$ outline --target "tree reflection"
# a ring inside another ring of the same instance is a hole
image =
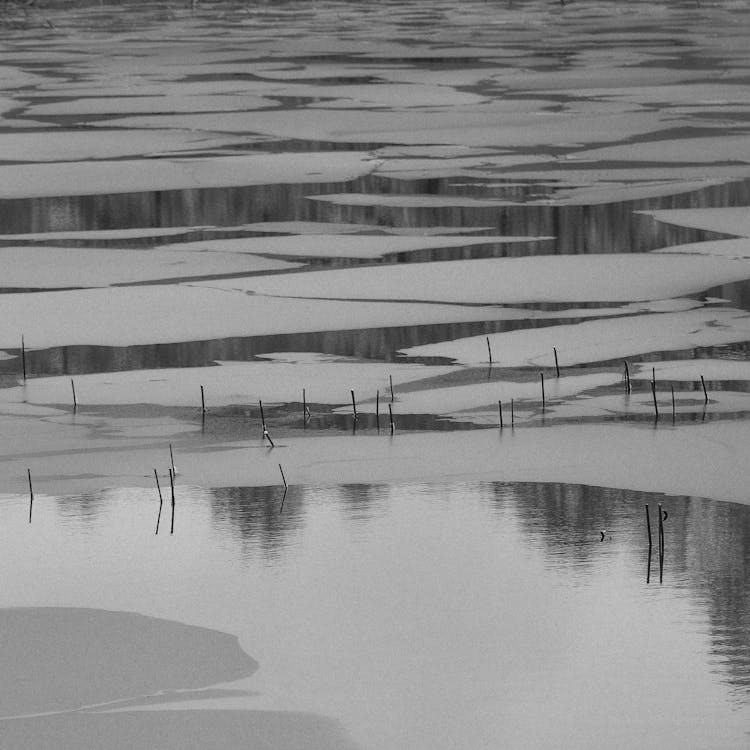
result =
[[[283,552],[288,536],[302,527],[304,522],[302,495],[296,487],[289,487],[282,511],[281,504],[284,493],[284,486],[267,486],[263,487],[233,487],[212,489],[211,510],[214,522],[240,540],[246,551],[260,550],[265,557],[277,557]]]
[[[665,543],[664,585],[686,588],[702,606],[708,617],[712,653],[722,667],[722,677],[742,692],[750,690],[750,508],[744,505],[687,497],[668,497],[646,492],[554,483],[495,483],[492,487],[493,501],[499,509],[512,511],[524,536],[536,547],[542,550],[556,567],[567,566],[590,569],[600,557],[600,534],[602,530],[615,536],[633,562],[633,575],[646,580],[643,571],[647,564],[648,544],[643,506],[650,505],[653,540],[650,586],[658,585],[658,525],[657,506],[660,502],[670,514],[664,523]]]

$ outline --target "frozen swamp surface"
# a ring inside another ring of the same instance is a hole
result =
[[[0,554],[5,581],[0,599],[0,748],[157,748],[431,750],[464,748],[747,747],[750,721],[750,5],[739,0],[591,2],[401,0],[372,3],[326,0],[116,4],[44,1],[3,5],[0,20]]]

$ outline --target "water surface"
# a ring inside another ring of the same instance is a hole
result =
[[[280,487],[210,489],[178,485],[174,536],[169,534],[169,503],[165,503],[158,537],[154,533],[158,507],[156,491],[113,489],[81,496],[35,498],[31,525],[26,498],[5,495],[0,506],[4,606],[59,604],[135,611],[238,634],[242,648],[261,664],[255,676],[234,684],[257,694],[197,704],[218,708],[307,710],[338,719],[362,748],[595,747],[641,746],[734,748],[746,745],[750,716],[750,649],[748,619],[750,508],[733,504],[575,485],[464,482],[451,484],[292,486],[282,508]],[[649,571],[644,505],[648,503],[656,535],[658,502],[667,510],[662,582],[655,536]]]

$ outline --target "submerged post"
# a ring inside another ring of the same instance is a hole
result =
[[[353,416],[355,423],[357,420],[357,411],[355,397],[354,390],[350,390],[353,407]]]
[[[204,386],[200,385],[201,396],[201,400],[202,414],[205,419],[206,406],[205,408]]]
[[[379,390],[377,390],[376,393],[376,426],[378,431],[380,430],[379,417]]]
[[[554,356],[556,372],[556,377],[559,378],[560,374],[557,351],[555,347],[553,347]]]
[[[157,519],[155,534],[158,535],[160,520],[161,513],[162,511],[163,499],[160,487],[157,470],[154,467],[154,472],[159,498],[159,509]]]
[[[501,400],[498,400],[499,417],[500,427],[502,430],[503,428],[503,417],[502,404]]]
[[[395,430],[395,425],[393,417],[392,408],[390,403],[389,402],[388,408],[389,412],[390,430],[390,434],[393,435]]]
[[[704,377],[702,374],[700,377],[703,390],[704,394],[704,403],[707,404],[709,399],[708,400],[708,396],[706,387]]]
[[[544,383],[544,376],[543,372],[541,373],[540,374],[541,381],[542,403],[542,410],[544,411],[546,407],[546,403]]]
[[[492,358],[492,353],[491,349],[490,340],[488,336],[486,338],[489,359],[489,363],[491,366],[493,361]]]
[[[71,382],[73,401],[73,411],[76,412],[77,410],[77,404],[76,393],[75,388],[74,381],[71,377]]]
[[[25,348],[24,337],[22,333],[21,340],[21,345],[22,367],[22,372],[24,383],[27,377],[26,372],[26,363]]]
[[[511,426],[514,427],[514,399],[511,399]]]
[[[29,506],[29,523],[31,523],[32,519],[33,500],[34,498],[30,470],[31,469],[27,468],[29,488],[30,499]]]
[[[655,419],[659,420],[658,419],[659,415],[657,402],[656,395],[656,388],[655,381],[651,380],[651,387],[653,400],[653,404],[655,413]]]

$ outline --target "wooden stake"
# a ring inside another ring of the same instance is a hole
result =
[[[357,420],[357,411],[356,406],[355,395],[353,390],[350,390],[353,407],[353,416],[355,423]]]
[[[271,447],[274,449],[275,445],[268,432],[266,426],[262,404],[262,401],[259,400],[260,413],[261,417],[262,427],[262,437],[267,439]]]
[[[170,467],[169,472],[171,491],[171,521],[170,534],[173,534],[174,530],[175,506],[174,476],[175,475]]]
[[[708,400],[708,396],[704,378],[702,374],[700,377],[701,378],[701,382],[704,394],[704,403],[707,404],[709,399]]]
[[[378,431],[380,430],[379,417],[379,390],[377,390],[376,393],[376,426]]]
[[[560,372],[559,368],[557,351],[555,347],[553,347],[554,357],[555,360],[556,376],[558,379],[560,376]]]
[[[29,488],[30,499],[29,506],[29,524],[32,520],[33,498],[34,499],[30,469],[27,468]]]
[[[658,504],[659,524],[659,553],[660,575],[660,583],[662,583],[663,577],[664,548],[663,518],[662,509],[661,504]]]
[[[659,545],[663,550],[663,538],[664,540],[663,531],[663,514],[662,505],[658,503],[659,525],[658,531],[659,537]]]
[[[651,385],[653,399],[653,403],[655,412],[655,417],[657,420],[659,415],[656,395],[656,390],[655,381],[652,380]]]
[[[514,427],[514,401],[515,400],[511,399],[511,426]]]
[[[205,415],[206,408],[205,408],[204,387],[203,385],[200,385],[201,396],[202,414]]]
[[[76,393],[75,388],[74,381],[71,377],[71,383],[73,399],[73,411],[76,412],[77,408],[77,404]]]
[[[170,442],[169,447],[171,466],[171,471],[175,477],[177,473],[174,461],[173,454],[172,445]]]
[[[154,472],[156,483],[157,488],[159,496],[159,509],[157,519],[156,529],[155,534],[158,535],[159,528],[160,522],[160,518],[162,511],[163,499],[160,487],[157,470],[154,467]]]
[[[625,384],[626,393],[629,394],[631,393],[631,384],[628,364],[626,360],[624,360]]]
[[[486,338],[487,347],[488,349],[489,363],[491,366],[493,361],[492,358],[492,354],[490,342],[488,335]]]
[[[503,429],[503,419],[502,404],[501,400],[498,400],[500,428]]]
[[[393,417],[392,408],[390,403],[389,402],[388,408],[389,412],[390,430],[390,434],[393,435],[395,430],[395,425]]]
[[[544,383],[544,374],[540,373],[541,380],[542,402],[542,410],[544,411],[546,407],[546,401]]]
[[[24,383],[27,379],[26,368],[26,363],[25,348],[24,337],[22,334],[21,338],[22,350],[22,371],[23,377]]]
[[[391,398],[391,403],[395,402],[394,401],[394,395],[393,384],[392,375],[389,375],[390,390]]]

